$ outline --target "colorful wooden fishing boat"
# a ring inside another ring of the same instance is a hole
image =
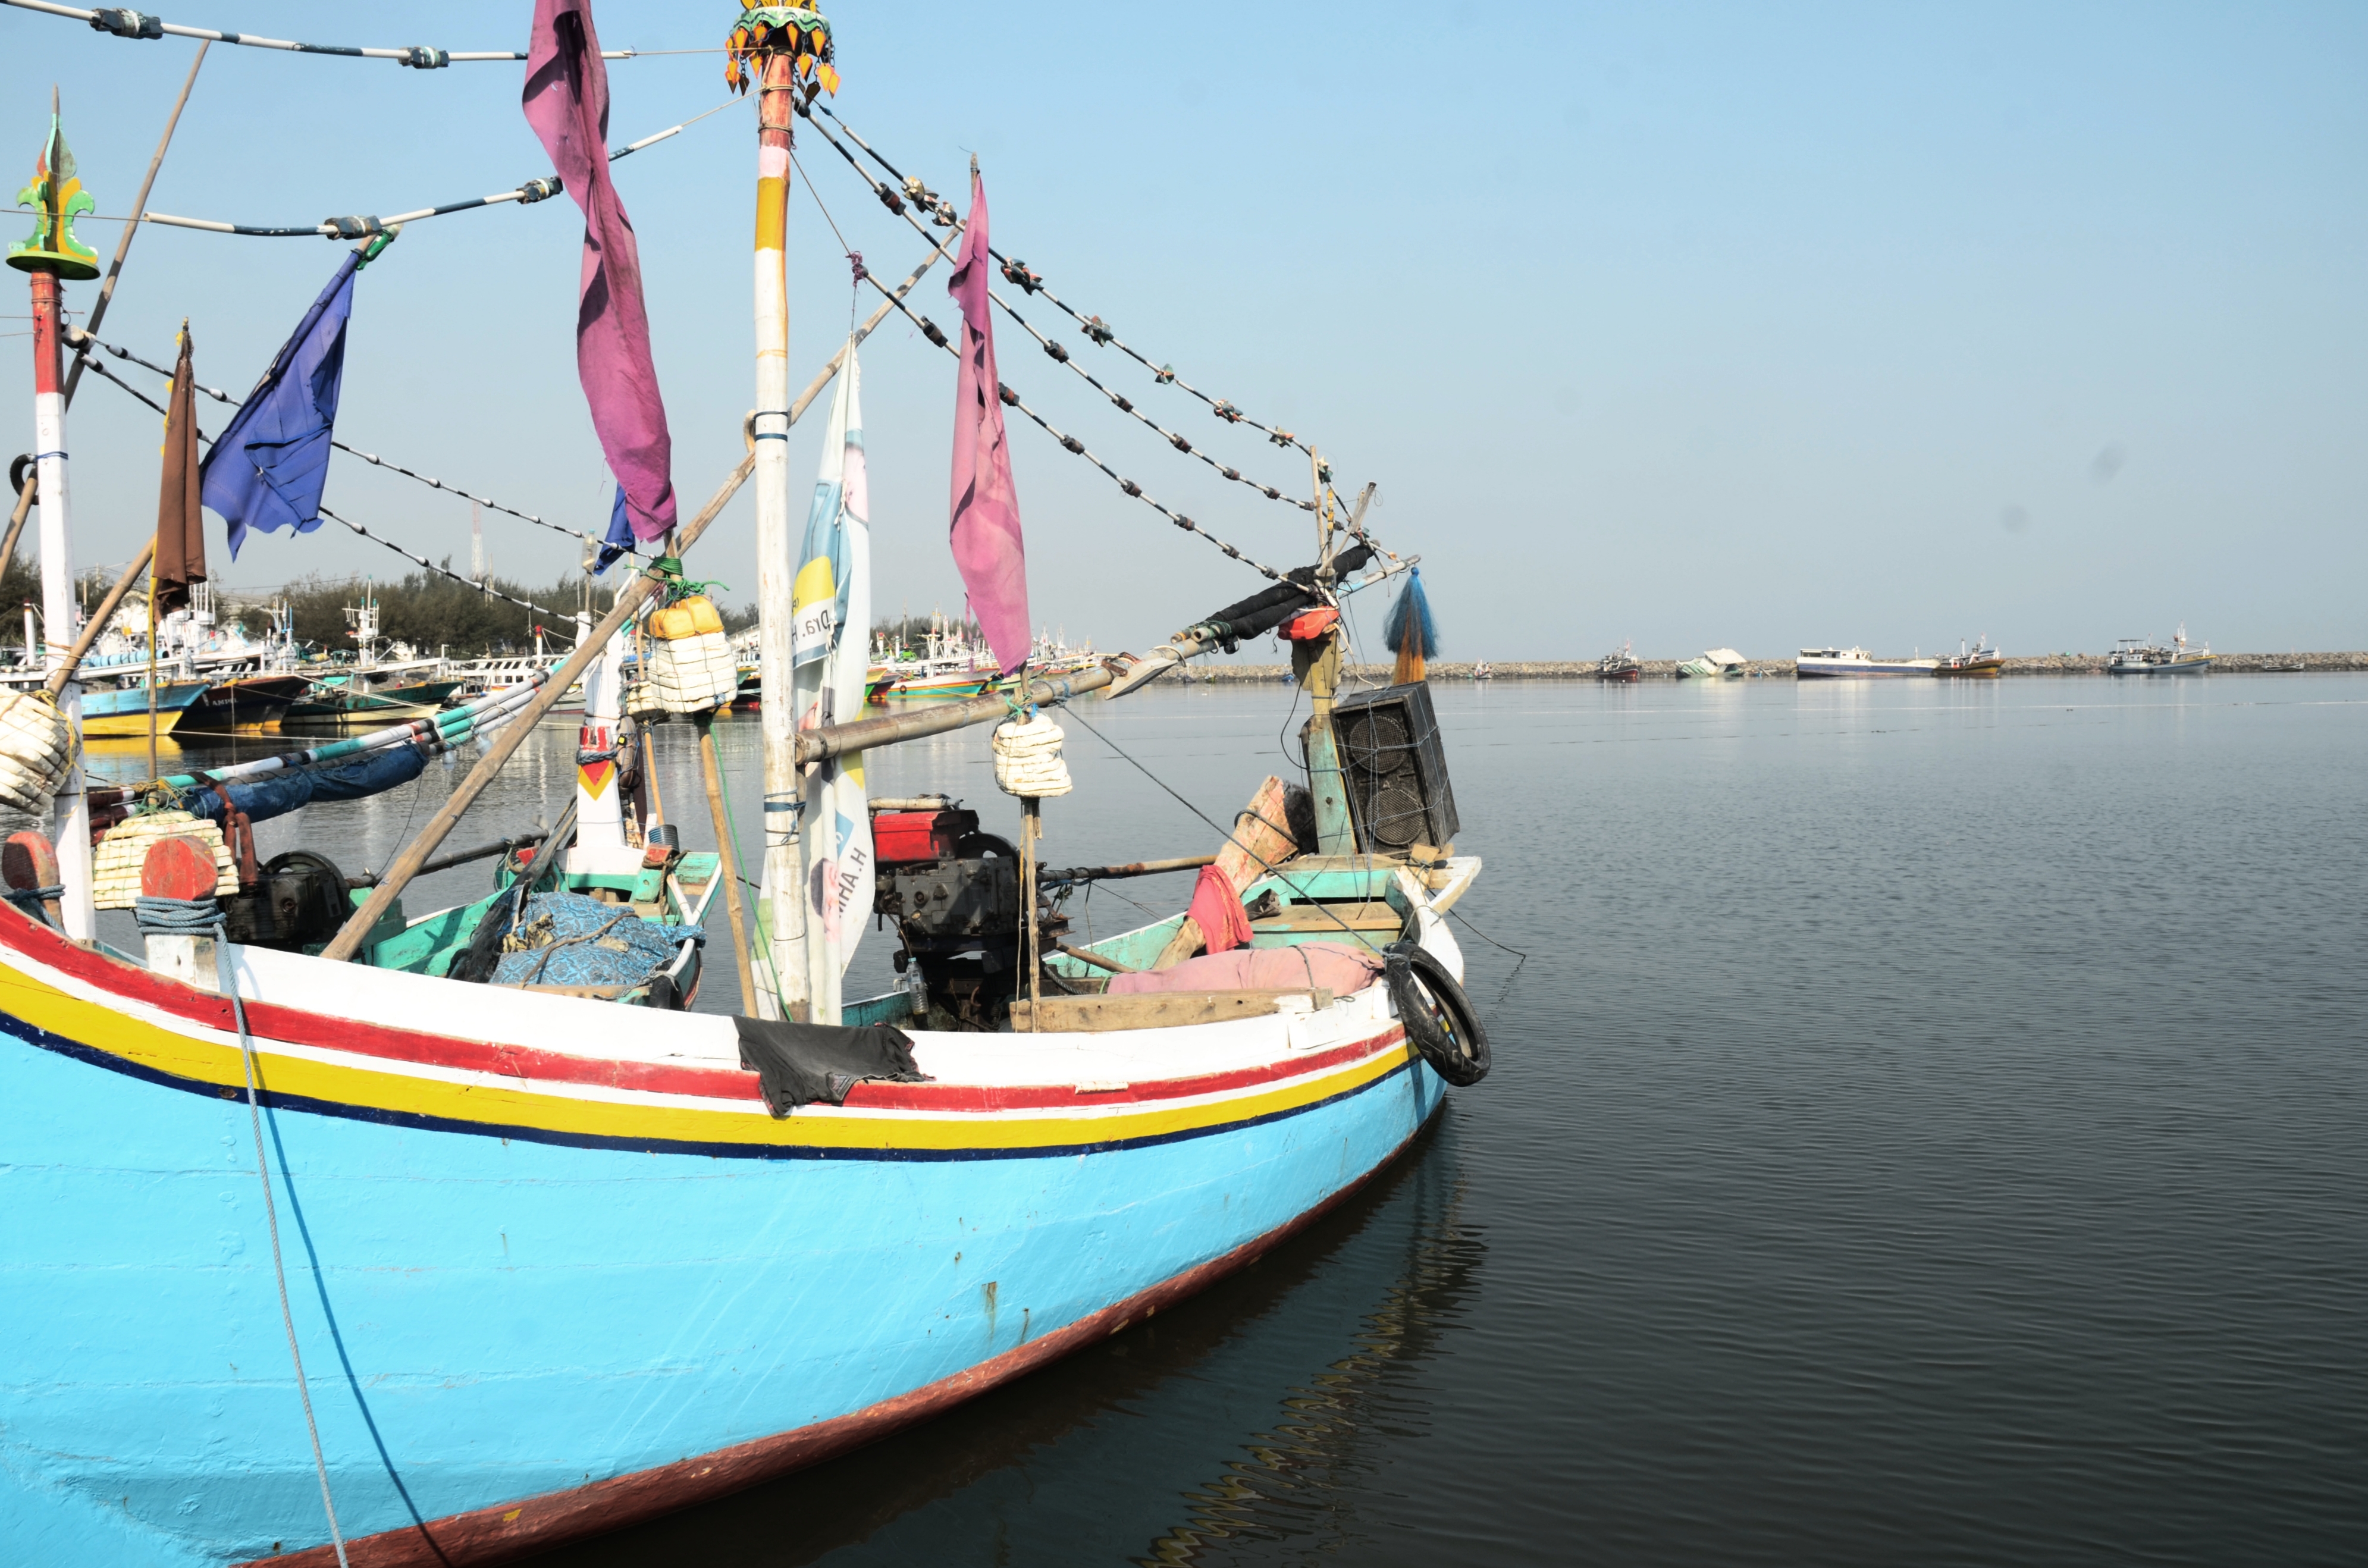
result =
[[[407,721],[334,744],[98,790],[55,761],[57,842],[20,833],[0,856],[0,1088],[15,1108],[5,1163],[29,1183],[0,1247],[13,1332],[0,1342],[0,1536],[23,1561],[98,1564],[496,1563],[730,1492],[876,1438],[1135,1323],[1276,1247],[1374,1176],[1490,1061],[1446,916],[1482,869],[1462,854],[1441,729],[1420,680],[1340,697],[1340,602],[1414,565],[1380,549],[1313,460],[1316,558],[1153,649],[1048,675],[1030,668],[1025,584],[1000,399],[961,382],[957,449],[983,479],[955,507],[956,553],[994,654],[982,694],[861,718],[871,592],[856,333],[802,398],[789,396],[783,222],[793,97],[836,83],[828,25],[812,10],[765,6],[743,18],[728,57],[758,85],[757,384],[746,458],[694,518],[651,511],[662,479],[608,448],[628,526],[666,538],[555,669],[445,709],[456,685],[373,662],[371,606],[358,613],[359,660],[323,718]],[[1206,856],[1048,872],[1035,863],[1042,801],[1069,789],[1052,712],[1126,694],[1200,656],[1272,631],[1288,640],[1307,702],[1304,791],[1268,777]],[[756,485],[766,835],[750,911],[711,727],[738,685],[729,641],[679,562],[745,483]],[[415,779],[428,758],[475,743],[484,752],[383,872],[350,878],[316,849],[255,863],[254,823]],[[544,716],[582,683],[575,801],[552,833],[436,858],[438,846]],[[565,161],[605,124],[601,58],[585,28],[536,28],[529,114],[592,225],[624,222],[603,166]],[[888,744],[992,722],[998,784],[1020,807],[1018,848],[942,798],[870,801],[860,758]],[[58,278],[90,276],[43,250],[33,269],[47,613],[70,623]],[[624,688],[638,630],[645,694],[697,729],[719,854],[689,855],[647,789]],[[1190,909],[1099,942],[1068,945],[1061,899],[1079,884],[1200,867]],[[836,378],[830,432],[802,545],[792,534],[784,431]],[[402,901],[419,873],[497,852],[502,886],[479,901],[416,915]],[[962,243],[963,329],[993,364],[984,189],[974,179]],[[694,1013],[706,915],[722,893],[743,1012]],[[247,403],[328,425],[313,383],[280,381],[326,320],[317,303]],[[875,914],[895,930],[897,990],[842,998],[847,955]],[[102,865],[109,907],[136,903],[142,951],[97,940]],[[49,688],[71,696],[81,649],[51,652]],[[619,390],[585,365],[598,428]]]

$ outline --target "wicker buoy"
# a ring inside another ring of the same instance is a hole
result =
[[[73,763],[72,733],[61,710],[44,690],[0,693],[0,803],[28,814],[43,814]]]

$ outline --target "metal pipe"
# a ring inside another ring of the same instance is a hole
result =
[[[427,875],[544,842],[550,835],[550,829],[537,829],[432,859],[421,865],[418,875]],[[347,886],[356,888],[374,887],[380,880],[379,874],[366,870],[360,874],[347,879]]]
[[[1073,882],[1148,876],[1200,868],[1213,864],[1217,858],[1214,853],[1107,866],[1039,869],[1038,876],[1041,882]]]

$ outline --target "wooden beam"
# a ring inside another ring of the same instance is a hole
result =
[[[1305,998],[1316,1012],[1330,1006],[1334,994],[1322,988],[1247,990],[1190,991],[1042,998],[1040,1002],[1015,1001],[1012,1006],[1014,1029],[1022,1032],[1098,1032],[1178,1027],[1263,1016],[1276,1012],[1285,998]]]

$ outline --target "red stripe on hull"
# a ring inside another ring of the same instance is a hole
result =
[[[760,1101],[757,1074],[742,1070],[606,1059],[475,1041],[341,1018],[258,1001],[248,1005],[249,1026],[265,1040],[451,1070],[495,1074],[526,1083],[569,1084],[728,1101]],[[1393,1043],[1402,1033],[1395,1026],[1352,1043],[1255,1067],[1130,1085],[1126,1089],[1080,1096],[1070,1085],[1000,1085],[859,1083],[844,1103],[860,1108],[976,1112],[1130,1104],[1216,1093],[1297,1077],[1348,1062]],[[16,949],[84,982],[180,1018],[224,1031],[236,1028],[227,1001],[72,944],[50,928],[0,914],[0,944]]]
[[[464,1513],[346,1542],[352,1568],[471,1568],[508,1562],[724,1496],[873,1443],[1127,1327],[1254,1263],[1345,1202],[1398,1158],[1422,1131],[1421,1125],[1359,1179],[1294,1219],[1224,1255],[1043,1337],[924,1388],[843,1417],[599,1483]],[[333,1547],[324,1546],[236,1565],[245,1568],[329,1568],[336,1562]]]

